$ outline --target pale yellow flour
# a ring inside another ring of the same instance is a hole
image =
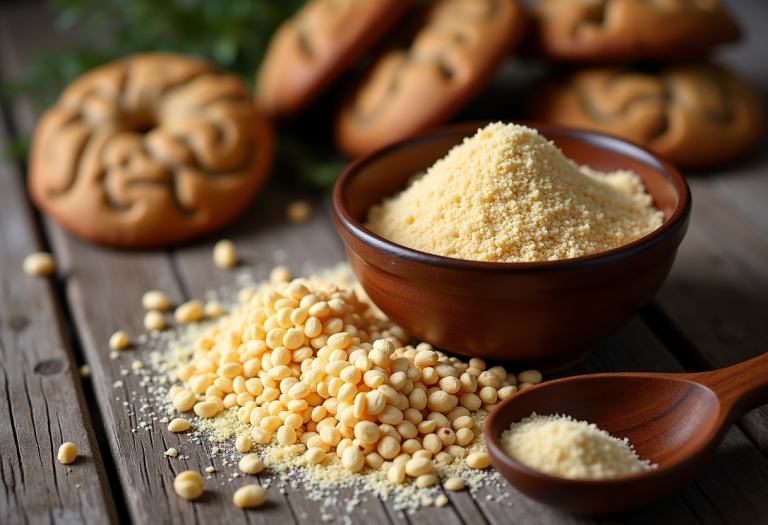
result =
[[[567,416],[544,416],[533,413],[503,432],[500,440],[502,447],[510,457],[536,470],[557,476],[573,479],[598,479],[629,475],[656,468],[639,458],[626,439],[621,440],[584,421],[577,421]]]
[[[421,251],[461,259],[500,262],[526,262],[565,259],[602,252],[628,243],[649,233],[662,224],[664,215],[654,207],[639,178],[631,172],[621,171],[605,174],[575,164],[534,129],[512,124],[492,123],[455,147],[402,193],[371,208],[366,226],[375,233],[393,242]]]

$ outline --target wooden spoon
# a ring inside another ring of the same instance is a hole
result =
[[[621,512],[646,505],[678,490],[702,469],[734,422],[750,410],[768,402],[768,353],[732,367],[710,372],[689,374],[615,373],[580,376],[551,381],[522,391],[501,403],[489,416],[485,429],[486,442],[494,465],[515,488],[534,499],[572,513],[597,515]],[[595,424],[615,437],[628,438],[640,457],[658,465],[657,469],[634,475],[602,480],[572,480],[549,475],[531,469],[506,455],[499,444],[500,435],[513,422],[517,422],[534,412],[541,415],[563,414]]]

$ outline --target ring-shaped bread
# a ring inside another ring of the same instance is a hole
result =
[[[31,197],[39,208],[74,233],[91,241],[119,247],[151,247],[178,243],[218,229],[240,215],[266,179],[274,154],[274,137],[270,122],[258,111],[246,86],[237,76],[223,72],[205,60],[172,53],[151,53],[135,55],[97,68],[77,79],[63,92],[56,104],[42,115],[35,132],[31,153],[28,185]]]

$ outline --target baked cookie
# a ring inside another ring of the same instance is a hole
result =
[[[282,120],[292,117],[307,105],[394,25],[413,4],[413,0],[311,0],[291,18],[281,25],[272,38],[261,66],[257,74],[256,91],[257,102],[272,117]]]
[[[35,132],[30,159],[28,186],[31,197],[38,207],[75,234],[93,241],[118,247],[150,247],[176,243],[216,230],[234,219],[249,203],[266,178],[273,157],[274,141],[270,122],[258,112],[244,83],[235,75],[224,73],[207,61],[176,54],[150,53],[137,55],[96,68],[78,79],[63,92],[56,104],[42,115]]]
[[[691,57],[705,53],[715,45],[738,40],[740,33],[738,26],[719,4],[718,0],[539,0],[534,7],[534,14],[537,22],[532,41],[534,49],[551,60],[604,62]]]
[[[409,48],[390,50],[377,59],[360,83],[344,101],[336,122],[336,139],[338,147],[349,156],[360,155],[405,138],[432,125],[446,121],[485,86],[510,50],[522,40],[527,26],[527,15],[514,0],[437,0],[428,10],[424,23],[415,36]]]
[[[534,118],[559,125],[583,128],[609,133],[650,148],[683,168],[705,168],[734,159],[752,148],[761,136],[763,113],[759,97],[749,86],[723,67],[707,62],[672,65],[660,65],[656,71],[642,71],[625,68],[605,68],[581,70],[560,81],[551,82],[540,90],[532,107]]]

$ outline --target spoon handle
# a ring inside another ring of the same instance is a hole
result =
[[[699,383],[711,389],[718,397],[721,404],[721,421],[729,425],[751,410],[768,403],[768,353],[762,355],[739,364],[722,369],[713,371],[689,375],[689,379]]]

